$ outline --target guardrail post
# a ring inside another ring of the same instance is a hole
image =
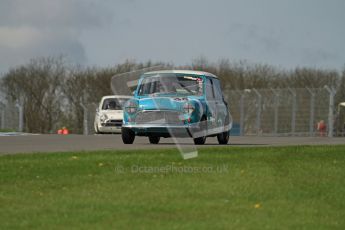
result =
[[[88,135],[88,110],[86,106],[82,103],[80,103],[80,105],[83,109],[83,135]]]
[[[324,88],[328,91],[329,95],[329,106],[328,123],[328,128],[329,126],[328,133],[328,137],[333,137],[334,121],[334,99],[336,92],[337,91],[333,88],[328,87],[330,86],[325,85]]]
[[[1,129],[5,129],[5,108],[6,110],[5,103],[4,105],[1,101],[0,103],[1,113]]]
[[[3,108],[1,112],[1,129],[5,129],[5,108]]]
[[[240,102],[240,136],[243,136],[244,134],[244,93],[241,93]]]
[[[292,88],[288,88],[288,89],[292,96],[292,106],[291,123],[291,133],[294,134],[295,134],[296,122],[296,113],[297,107],[296,109],[297,103],[297,98],[296,91],[291,89]]]
[[[261,132],[261,117],[262,107],[261,109],[262,103],[262,95],[255,89],[253,89],[253,90],[257,96],[257,106],[256,123],[257,134],[258,136]]]
[[[279,109],[279,99],[280,95],[279,91],[275,89],[271,89],[274,95],[274,134],[277,134],[278,132],[278,127],[279,119],[278,121]]]
[[[19,114],[19,119],[18,132],[23,132],[24,128],[24,115],[23,106],[21,102],[20,104],[17,100],[16,107],[18,108]]]
[[[314,128],[315,112],[315,92],[308,88],[306,88],[310,95],[310,109],[309,126],[309,134],[310,136],[314,136]]]

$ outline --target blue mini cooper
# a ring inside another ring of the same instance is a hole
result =
[[[216,136],[219,144],[227,144],[229,140],[229,133],[232,126],[232,118],[228,106],[223,97],[219,79],[214,75],[210,73],[198,71],[180,70],[165,70],[145,73],[140,77],[137,88],[134,92],[134,97],[128,101],[124,106],[124,110],[122,130],[122,139],[125,144],[132,144],[136,136],[147,136],[151,144],[158,144],[161,137],[186,137],[193,138],[195,144],[200,145],[205,143],[207,137]]]

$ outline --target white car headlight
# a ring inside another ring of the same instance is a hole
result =
[[[106,114],[102,114],[100,117],[100,121],[103,122],[108,119],[108,116]]]
[[[128,101],[125,106],[125,111],[130,114],[132,114],[136,113],[138,109],[138,105],[136,101]]]
[[[184,104],[183,109],[184,113],[189,114],[193,114],[191,113],[195,110],[195,106],[189,102],[188,102]]]

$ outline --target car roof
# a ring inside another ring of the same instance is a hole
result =
[[[122,95],[107,95],[109,96],[104,96],[103,95],[102,100],[112,98],[128,98],[128,99],[133,97],[134,96]]]
[[[162,70],[160,71],[154,71],[145,73],[144,75],[153,74],[164,74],[168,73],[185,74],[202,75],[204,76],[216,78],[218,79],[219,78],[215,75],[211,73],[202,71],[186,70]]]

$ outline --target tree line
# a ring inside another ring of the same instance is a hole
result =
[[[143,63],[128,61],[109,67],[87,67],[69,64],[64,57],[44,57],[34,59],[23,65],[13,67],[0,78],[0,90],[7,103],[20,103],[24,109],[24,117],[25,131],[35,133],[46,133],[55,132],[59,127],[66,126],[75,133],[81,133],[83,125],[83,109],[82,105],[97,104],[103,95],[112,95],[110,82],[113,75],[159,65],[166,69],[170,68],[181,69],[201,70],[213,73],[221,79],[223,90],[231,90],[281,88],[321,88],[327,85],[337,90],[336,103],[345,101],[345,67],[342,72],[332,69],[323,69],[300,67],[288,70],[265,64],[255,64],[244,61],[233,62],[225,59],[212,63],[203,57],[193,60],[192,64],[183,66],[173,66],[168,63],[155,63],[150,61]]]

